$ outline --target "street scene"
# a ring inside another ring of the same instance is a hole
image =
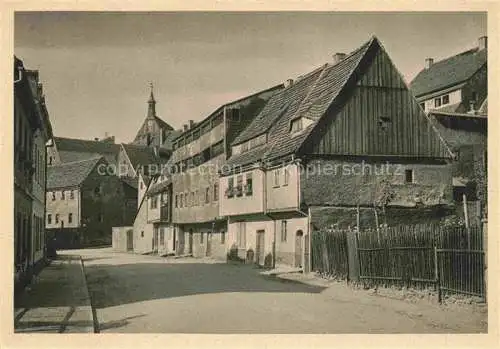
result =
[[[16,12],[15,16],[14,91],[14,283],[14,333],[355,334],[488,333],[488,169],[487,145],[488,89],[486,12],[427,13],[185,12]],[[460,35],[455,34],[458,23],[465,29]]]

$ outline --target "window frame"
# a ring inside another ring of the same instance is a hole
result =
[[[405,179],[405,184],[414,184],[415,182],[415,174],[413,169],[405,169],[405,174],[404,181]],[[411,180],[409,182],[409,178],[410,176]]]
[[[281,242],[287,242],[287,222],[286,220],[282,220],[281,223]]]

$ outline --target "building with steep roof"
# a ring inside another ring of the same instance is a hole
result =
[[[14,284],[16,290],[20,289],[28,282],[35,271],[44,264],[43,262],[46,257],[46,249],[44,228],[45,222],[46,153],[45,148],[46,143],[53,137],[42,84],[39,79],[39,71],[26,69],[21,60],[14,56],[13,72],[14,112],[13,118],[14,130],[14,213]]]
[[[107,170],[109,164],[104,156],[97,156],[93,158],[59,164],[48,167],[47,178],[46,207],[47,211],[46,230],[48,239],[53,243],[56,248],[71,248],[111,243],[112,226],[130,225],[133,221],[137,206],[136,201],[128,202],[127,197],[128,184],[120,180],[118,176],[110,174]]]
[[[118,156],[120,149],[120,145],[114,143],[114,140],[105,141],[77,139],[64,137],[54,137],[52,145],[47,148],[48,164],[49,166],[58,165],[65,163],[91,159],[97,156],[104,156],[109,164],[118,164]]]
[[[411,89],[421,107],[427,112],[434,110],[442,112],[473,113],[480,109],[487,97],[487,37],[484,36],[478,39],[478,46],[474,48],[445,59],[435,62],[433,58],[427,58],[425,61],[425,68],[417,74],[410,84]]]
[[[240,257],[252,260],[261,265],[286,264],[309,269],[309,239],[312,229],[326,228],[318,225],[327,217],[328,223],[346,227],[365,226],[385,223],[392,225],[402,221],[410,223],[416,211],[425,209],[428,215],[424,219],[438,219],[452,203],[450,160],[453,154],[425,113],[421,109],[378,39],[374,37],[350,54],[337,53],[333,56],[333,60],[294,81],[273,96],[245,130],[231,144],[231,156],[222,170],[219,181],[220,216],[228,219],[228,248],[237,252]]]

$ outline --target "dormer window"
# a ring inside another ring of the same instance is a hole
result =
[[[441,98],[435,98],[434,101],[434,105],[436,108],[441,106]]]
[[[292,119],[291,124],[290,131],[291,133],[295,133],[301,131],[303,128],[303,122],[302,118],[297,118],[293,120]]]
[[[446,95],[442,96],[442,105],[445,105],[450,103],[449,95]]]

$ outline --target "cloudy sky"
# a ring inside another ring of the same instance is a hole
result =
[[[154,83],[158,115],[177,129],[190,119],[201,120],[222,104],[299,76],[327,62],[335,52],[351,52],[374,35],[379,38],[395,64],[408,82],[422,69],[426,56],[439,60],[476,46],[478,38],[487,33],[486,14],[482,13],[296,13],[137,13],[32,12],[15,14],[15,54],[23,60],[27,69],[39,69],[54,132],[58,136],[92,139],[103,136],[105,132],[115,135],[118,142],[130,142],[146,115],[150,80]]]

